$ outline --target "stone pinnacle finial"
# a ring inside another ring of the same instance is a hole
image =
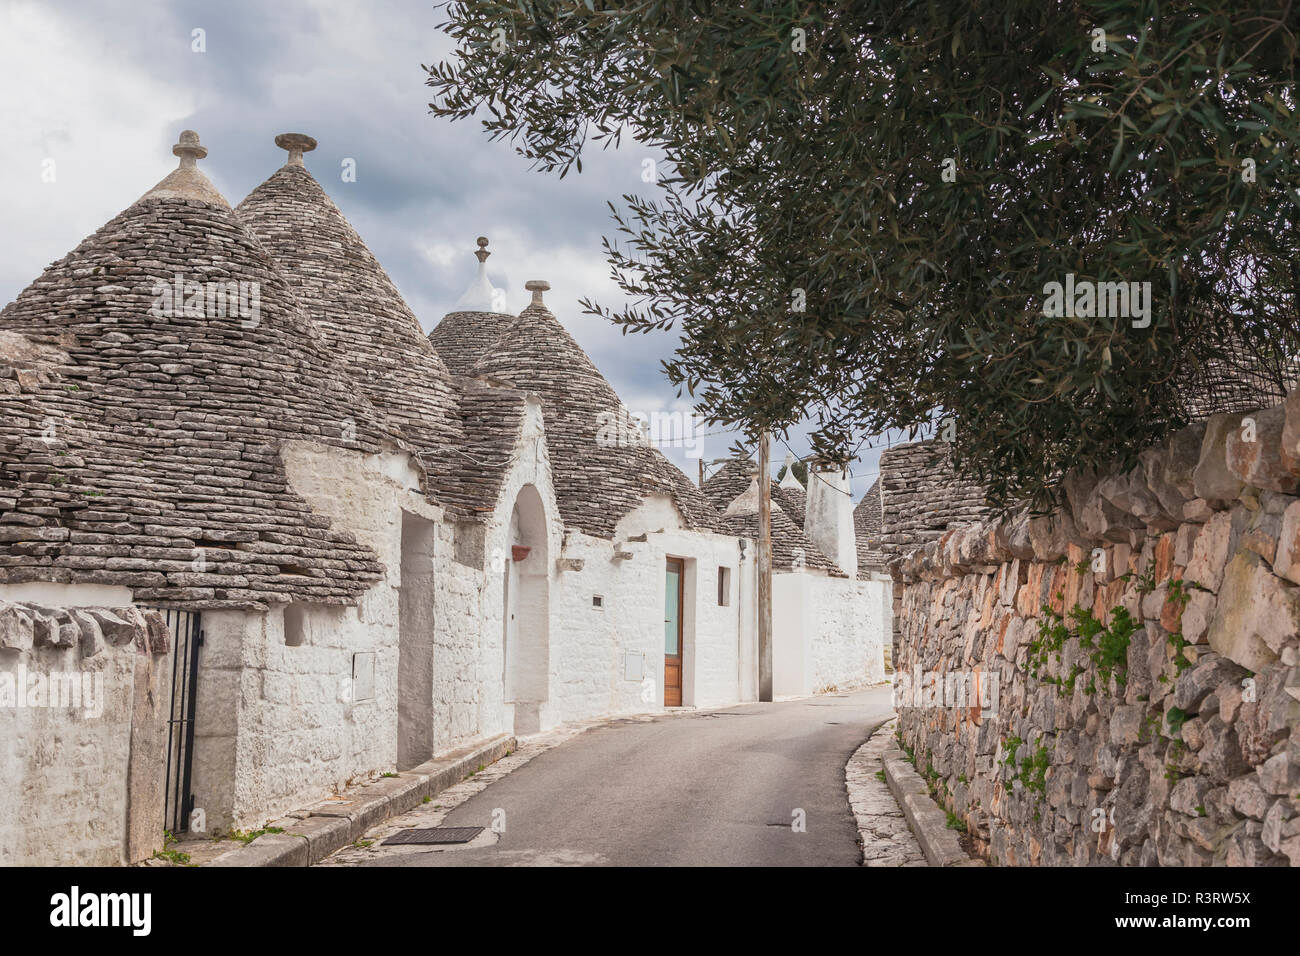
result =
[[[148,199],[181,199],[198,201],[229,209],[229,205],[197,165],[197,161],[207,156],[207,149],[201,145],[198,134],[192,130],[183,130],[172,150],[173,154],[180,157],[180,163],[167,176],[141,197],[141,201]]]
[[[489,241],[487,237],[481,236],[477,238],[478,251],[474,252],[480,263],[485,263],[487,258],[492,254],[486,248]]]
[[[302,133],[283,133],[275,136],[275,145],[289,152],[289,157],[285,165],[304,166],[303,153],[314,150],[317,146],[317,141],[310,136]]]
[[[173,154],[180,157],[180,167],[191,167],[196,165],[197,159],[205,158],[208,150],[200,144],[199,135],[194,130],[183,130],[180,135],[178,143],[173,146]]]
[[[543,293],[551,288],[548,281],[542,280],[530,280],[525,283],[525,288],[532,293],[531,307],[544,308],[545,306],[542,296]]]

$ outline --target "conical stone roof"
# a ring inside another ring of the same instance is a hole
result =
[[[746,492],[758,471],[757,463],[753,459],[728,458],[715,473],[706,478],[701,489],[704,495],[719,512],[724,512],[735,499]]]
[[[881,520],[882,514],[879,479],[877,478],[854,509],[853,514],[859,570],[884,570],[885,556],[878,549],[878,540],[881,533]]]
[[[380,263],[315,178],[302,165],[301,152],[315,147],[315,141],[301,134],[282,134],[276,141],[290,150],[290,160],[248,195],[234,211],[276,259],[325,343],[360,389],[385,415],[388,421],[420,455],[431,497],[455,511],[472,510],[477,501],[460,479],[465,461],[459,456],[467,441],[460,418],[457,385]]]
[[[706,498],[720,511],[725,512],[734,501],[748,490],[757,473],[757,464],[751,459],[730,458],[712,475],[705,480],[702,490]],[[789,521],[802,531],[805,518],[806,502],[803,490],[771,480],[771,500],[780,507]]]
[[[194,607],[262,607],[275,602],[353,603],[383,570],[375,555],[306,504],[289,486],[278,449],[282,440],[307,439],[372,454],[395,443],[382,418],[335,364],[303,313],[284,275],[193,164],[201,149],[192,133],[181,140],[183,175],[169,177],[49,268],[0,313],[11,354],[21,351],[23,340],[51,342],[40,374],[13,372],[18,389],[0,389],[0,582],[51,581],[131,586],[139,602]],[[234,283],[220,308],[215,283]]]
[[[498,341],[515,320],[515,315],[486,312],[469,312],[461,311],[447,314],[429,336],[429,341],[450,371],[457,375],[470,375],[479,359]]]
[[[464,428],[465,442],[458,454],[460,465],[457,481],[458,492],[472,513],[491,511],[498,499],[503,482],[513,463],[511,456],[521,435],[526,412],[527,394],[515,389],[489,386],[473,379],[457,377],[456,381],[461,389],[460,411]]]
[[[772,567],[792,569],[802,567],[823,570],[834,576],[846,576],[815,544],[806,538],[802,529],[791,520],[778,501],[773,499],[771,510]],[[757,474],[751,474],[747,486],[724,510],[722,519],[725,526],[731,533],[750,538],[757,542],[760,534]]]
[[[771,493],[773,500],[778,501],[786,514],[802,531],[804,527],[806,515],[806,494],[802,488],[784,484],[778,484],[774,480]]]
[[[597,537],[612,537],[618,521],[651,494],[663,494],[673,500],[690,529],[720,531],[720,516],[689,480],[656,449],[648,446],[623,426],[629,418],[615,391],[556,317],[540,301],[540,293],[547,285],[529,282],[535,299],[469,369],[472,376],[494,379],[538,395],[542,401],[549,452],[559,508],[566,524]]]

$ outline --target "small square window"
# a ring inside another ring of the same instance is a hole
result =
[[[719,567],[718,572],[718,589],[717,600],[718,606],[730,606],[731,575],[731,568]]]
[[[592,605],[594,608],[603,609],[604,605],[604,600],[602,595],[593,595],[592,601]]]

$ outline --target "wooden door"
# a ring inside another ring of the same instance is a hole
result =
[[[666,564],[664,689],[664,706],[682,706],[682,662],[684,566],[682,559],[668,558]]]

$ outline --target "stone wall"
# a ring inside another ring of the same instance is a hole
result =
[[[1071,476],[1066,483],[1068,505],[1045,517],[1022,512],[955,530],[891,562],[901,613],[894,651],[901,738],[947,808],[967,823],[979,849],[996,864],[1300,865],[1300,497],[1300,391],[1283,406],[1247,415],[1216,415],[1144,453],[1133,470],[1103,477]]]
[[[43,865],[109,866],[146,859],[163,845],[167,705],[170,699],[170,636],[160,613],[129,608],[58,608],[0,601],[0,866]]]

